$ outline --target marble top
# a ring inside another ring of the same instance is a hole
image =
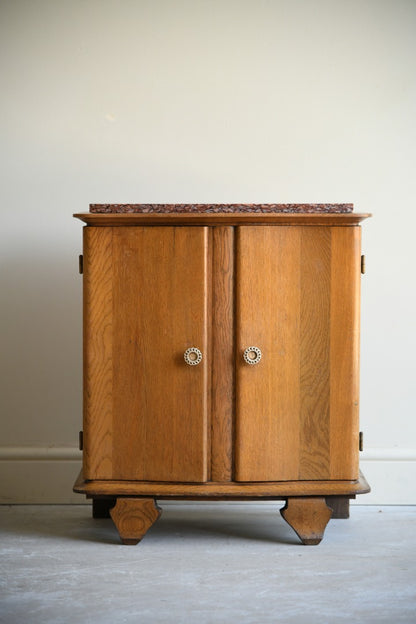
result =
[[[90,213],[98,214],[127,213],[195,213],[199,214],[210,213],[306,213],[311,214],[316,213],[320,214],[325,213],[352,213],[354,204],[348,203],[343,204],[90,204]]]

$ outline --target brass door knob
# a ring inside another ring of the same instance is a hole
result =
[[[184,353],[184,359],[187,364],[191,366],[195,366],[199,364],[202,360],[202,353],[199,349],[195,347],[192,347],[187,349]]]
[[[252,365],[258,364],[261,359],[262,355],[262,354],[261,350],[257,347],[253,346],[246,348],[243,354],[243,356],[244,360],[247,364]]]

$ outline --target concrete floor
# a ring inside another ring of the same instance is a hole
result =
[[[142,624],[287,623],[304,624],[365,623],[412,624],[416,622],[416,507],[353,506],[350,520],[331,520],[320,546],[302,546],[294,533],[277,512],[281,504],[173,504],[162,504],[163,515],[138,546],[121,546],[111,520],[92,520],[90,506],[0,506],[0,622],[9,624],[122,623]]]

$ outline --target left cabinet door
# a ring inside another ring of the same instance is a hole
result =
[[[84,479],[100,479],[203,482],[207,480],[207,448],[209,380],[208,325],[208,227],[95,227],[87,226],[84,232]],[[197,365],[186,365],[183,352],[194,346],[202,352],[202,361]]]

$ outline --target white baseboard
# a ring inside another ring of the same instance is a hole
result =
[[[416,505],[416,449],[409,448],[405,449],[397,448],[367,448],[360,456],[360,467],[371,487],[371,493],[357,497],[355,504],[396,505]]]
[[[75,447],[0,447],[0,504],[58,504],[83,503],[86,499],[81,495],[72,493],[72,487],[81,467],[81,452]],[[416,505],[416,449],[370,448],[361,454],[361,468],[372,489],[371,493],[357,497],[356,504],[364,504],[387,505],[391,504]]]
[[[83,503],[87,500],[83,496],[72,492],[72,487],[81,468],[81,453],[77,447],[32,447],[17,446],[13,447],[0,447],[0,504],[58,504]]]

